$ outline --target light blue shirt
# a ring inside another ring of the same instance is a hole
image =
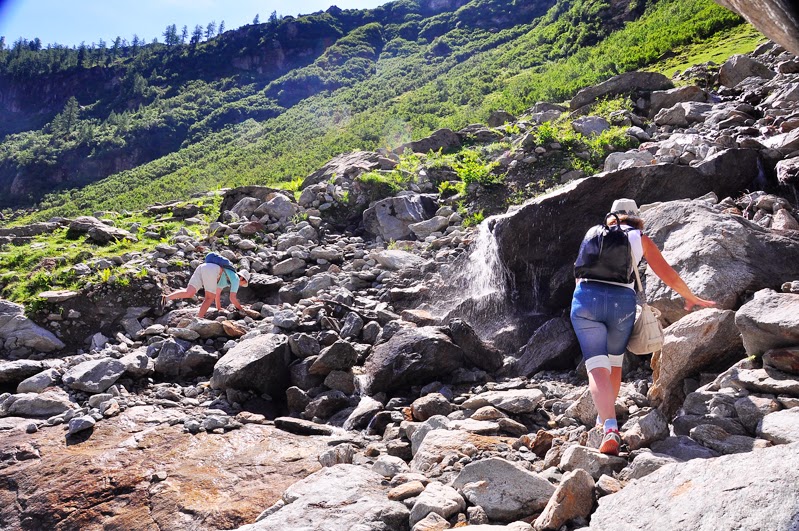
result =
[[[222,270],[222,274],[217,284],[217,289],[221,290],[226,287],[230,286],[230,293],[237,293],[240,286],[240,282],[238,274],[226,268],[219,266]]]

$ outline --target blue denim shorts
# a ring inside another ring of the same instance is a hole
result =
[[[581,347],[587,370],[599,367],[619,366],[634,325],[636,313],[636,293],[630,288],[594,281],[582,281],[577,284],[574,294],[571,309],[571,321]],[[607,357],[611,355],[614,359]]]

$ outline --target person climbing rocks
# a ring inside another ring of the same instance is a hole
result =
[[[204,298],[197,316],[203,318],[213,302],[218,310],[222,309],[220,298],[222,290],[228,287],[230,288],[230,301],[237,310],[250,317],[256,317],[261,315],[253,310],[244,308],[239,301],[237,293],[240,287],[246,287],[250,279],[250,272],[246,270],[235,271],[215,263],[205,262],[197,267],[192,275],[186,288],[164,296],[166,302],[178,299],[192,298],[202,288],[205,292]]]
[[[677,273],[666,261],[653,241],[643,233],[644,224],[635,201],[631,199],[617,199],[613,204],[604,224],[594,227],[586,233],[575,267],[576,284],[570,314],[572,324],[580,345],[588,374],[590,392],[598,413],[598,423],[603,426],[604,435],[599,451],[606,454],[618,455],[621,442],[615,412],[615,402],[620,390],[624,355],[636,317],[636,296],[631,267],[637,267],[642,258],[646,258],[648,265],[661,280],[685,299],[685,309],[689,311],[695,307],[714,307],[717,303],[697,297]],[[615,230],[616,234],[601,245],[597,245],[596,237],[604,229],[606,235]],[[610,240],[625,243],[613,245]],[[591,253],[591,248],[598,252]]]

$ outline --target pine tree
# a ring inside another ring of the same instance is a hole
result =
[[[222,20],[219,26],[217,35],[221,35],[224,32],[225,24],[224,20]]]
[[[256,25],[260,23],[259,18],[259,14],[256,14],[253,20],[253,24]]]
[[[119,54],[120,50],[122,46],[122,40],[120,36],[117,36],[112,45],[111,50],[111,54],[113,58],[117,58]]]
[[[181,36],[181,44],[184,45],[186,44],[186,41],[188,37],[188,29],[186,25],[184,25],[182,29]]]
[[[212,21],[207,25],[205,34],[206,38],[206,40],[210,40],[216,33],[216,25],[215,21]]]
[[[137,55],[139,47],[141,44],[141,42],[138,36],[139,35],[134,34],[133,37],[131,44],[131,52],[134,57]]]
[[[279,22],[279,18],[276,11],[273,11],[270,15],[269,20],[268,18],[268,23],[271,28],[276,28]]]
[[[199,25],[195,25],[195,27],[191,38],[190,43],[194,48],[202,40],[203,28]]]

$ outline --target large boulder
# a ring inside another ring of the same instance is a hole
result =
[[[436,131],[428,137],[401,145],[394,149],[395,153],[400,154],[404,153],[407,148],[416,153],[427,153],[431,151],[436,152],[440,150],[447,152],[460,147],[461,141],[459,135],[450,129],[445,128]]]
[[[653,92],[650,96],[650,118],[652,118],[662,109],[666,109],[671,107],[678,103],[687,102],[708,102],[708,93],[701,88],[695,85],[689,85],[668,90]]]
[[[13,361],[6,361],[0,362],[0,384],[17,384],[30,377],[42,372],[46,367],[42,361],[26,360],[17,360]]]
[[[373,235],[380,236],[386,241],[408,239],[413,235],[409,225],[433,218],[438,206],[432,197],[425,195],[410,193],[404,195],[383,199],[364,211],[363,216],[364,228]]]
[[[574,111],[603,97],[611,97],[623,94],[631,94],[641,91],[653,91],[669,89],[673,87],[672,82],[663,74],[652,72],[642,72],[634,71],[615,76],[601,83],[580,90],[570,101],[570,109]]]
[[[132,234],[124,229],[120,229],[104,223],[95,217],[87,216],[80,216],[71,222],[68,227],[67,238],[75,239],[84,234],[95,243],[104,244],[125,239],[132,241],[137,241],[137,238]]]
[[[61,389],[51,389],[40,393],[22,393],[8,396],[5,400],[0,400],[0,416],[43,417],[49,417],[60,414],[73,409],[78,409],[78,404],[71,401],[69,395]]]
[[[365,381],[363,385],[364,392],[370,395],[383,391],[388,391],[411,385],[420,385],[443,378],[454,371],[464,366],[465,359],[462,349],[453,343],[448,336],[436,327],[402,328],[388,341],[375,347],[364,366]]]
[[[9,352],[19,349],[31,349],[41,352],[51,352],[63,349],[66,345],[51,332],[39,326],[25,316],[23,306],[4,300],[0,300],[0,340],[2,340],[2,351]]]
[[[302,184],[302,189],[305,189],[315,184],[324,183],[331,181],[331,179],[340,178],[351,180],[363,173],[384,168],[381,162],[381,158],[376,152],[356,151],[341,154],[333,158],[320,168],[305,178]]]
[[[574,181],[561,189],[529,201],[513,213],[488,221],[496,240],[500,258],[510,271],[511,285],[529,287],[519,290],[518,306],[532,310],[548,309],[561,310],[569,304],[574,287],[573,264],[586,230],[601,221],[616,198],[631,197],[641,205],[658,201],[670,201],[687,197],[699,197],[713,190],[719,197],[735,195],[752,181],[758,173],[757,152],[752,150],[727,150],[712,161],[712,167],[692,167],[664,164],[627,168]]]
[[[573,367],[581,352],[575,333],[567,317],[557,317],[547,322],[536,331],[525,346],[519,351],[520,355],[510,370],[513,375],[524,376],[531,376],[544,369],[564,369]]]
[[[667,465],[652,473],[633,482],[617,493],[600,499],[598,508],[591,518],[590,530],[616,529],[622,531],[666,529],[677,530],[714,529],[796,529],[799,524],[799,443],[763,449],[753,452],[705,460],[697,459],[684,463]]]
[[[791,0],[716,0],[717,3],[742,15],[750,23],[770,39],[780,44],[794,54],[799,56],[799,10]]]
[[[109,358],[102,358],[104,359],[92,360],[83,362],[67,370],[62,377],[62,381],[72,389],[83,391],[90,393],[99,393],[103,392],[116,382],[126,370],[126,365],[117,359]]]
[[[407,531],[409,527],[409,511],[402,503],[388,500],[387,494],[389,489],[383,477],[365,467],[347,464],[338,464],[318,471],[288,488],[278,502],[265,512],[256,523],[241,527],[239,531],[273,530],[290,531],[328,530],[379,531]]]
[[[676,411],[684,398],[683,382],[685,378],[699,374],[703,370],[710,371],[714,369],[720,371],[726,369],[743,356],[743,347],[735,325],[735,314],[732,310],[704,309],[689,315],[666,328],[663,349],[652,358],[653,376],[653,384],[649,390],[648,396],[650,400],[659,405],[660,409],[668,415]]]
[[[216,363],[210,383],[214,389],[226,389],[249,390],[267,394],[275,398],[281,398],[290,384],[289,364],[291,360],[291,353],[286,336],[274,334],[265,334],[242,341],[230,350]]]
[[[739,330],[743,339],[743,344],[748,355],[761,355],[768,350],[799,345],[799,294],[787,293],[778,293],[770,289],[764,289],[756,293],[752,300],[743,305],[736,314],[735,323]],[[786,257],[781,259],[791,259]]]
[[[681,276],[694,293],[703,298],[716,301],[721,309],[735,309],[745,294],[768,287],[775,287],[796,277],[795,265],[799,259],[799,237],[775,233],[741,217],[720,212],[717,207],[700,201],[675,201],[657,205],[643,212],[647,234],[662,251],[664,258]],[[665,323],[672,323],[686,314],[683,299],[648,270],[646,277],[646,295],[651,304],[661,310]]]
[[[766,79],[771,79],[777,74],[764,64],[746,55],[732,55],[721,67],[719,73],[719,84],[729,87],[734,87],[748,77],[758,77]]]
[[[464,467],[452,483],[453,487],[460,490],[472,504],[481,506],[492,520],[508,521],[519,520],[544,508],[556,488],[542,477],[515,464],[497,457],[493,457],[472,462]]]

